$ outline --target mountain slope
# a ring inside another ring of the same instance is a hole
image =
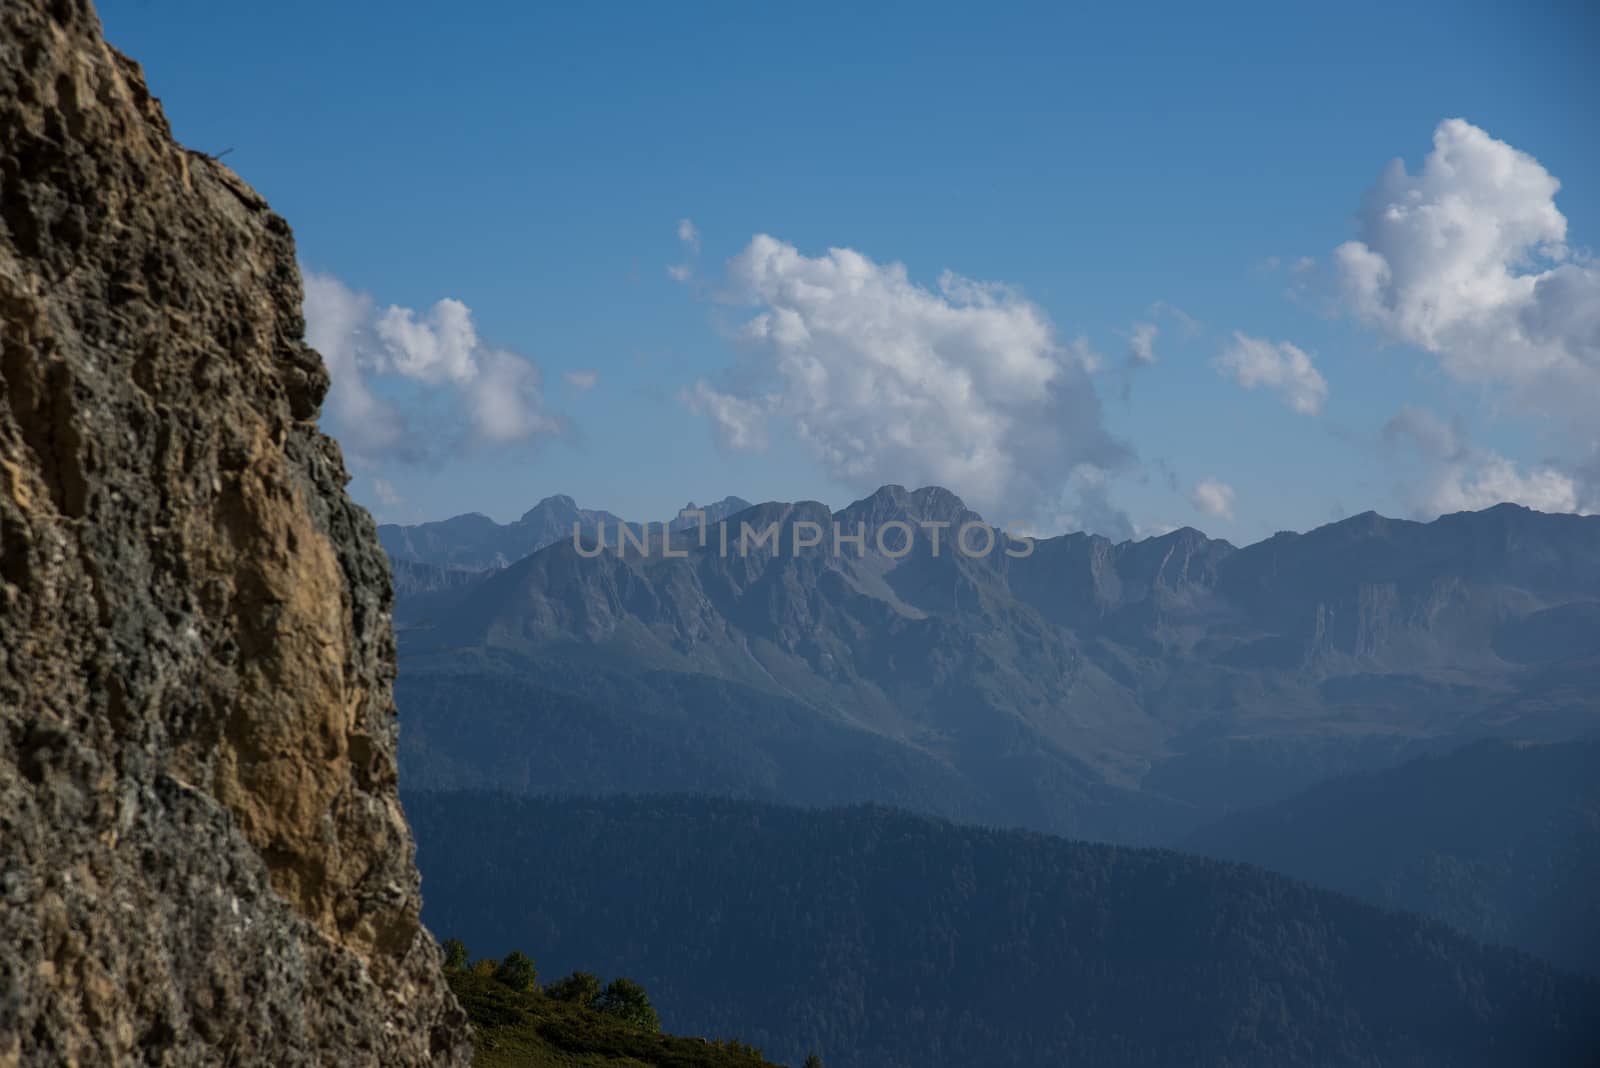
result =
[[[783,1060],[816,1048],[830,1068],[924,1068],[1082,1063],[1098,1065],[1578,1065],[1600,1048],[1600,1022],[1591,1017],[1600,983],[1565,975],[1514,951],[1485,948],[1440,925],[1407,914],[1390,913],[1253,868],[1173,854],[1075,843],[1031,834],[960,827],[878,808],[813,812],[726,801],[645,798],[555,802],[471,794],[408,796],[427,884],[429,924],[493,951],[524,945],[555,972],[579,965],[626,972],[645,984],[669,1029],[699,1034],[737,1033]]]
[[[1023,545],[993,532],[947,490],[886,488],[835,513],[815,502],[761,504],[697,532],[627,543],[563,540],[487,577],[416,620],[401,638],[409,675],[420,683],[425,674],[465,679],[485,663],[524,680],[493,699],[495,720],[556,725],[546,693],[570,698],[568,663],[620,694],[630,678],[712,680],[853,729],[833,737],[901,749],[903,761],[959,780],[986,820],[1127,841],[1165,841],[1232,811],[1278,799],[1332,774],[1380,767],[1477,737],[1571,738],[1600,723],[1600,633],[1572,629],[1600,608],[1600,517],[1548,516],[1509,506],[1418,524],[1368,515],[1241,549],[1190,530],[1120,545],[1079,533]],[[698,715],[690,699],[671,707],[655,699],[637,722],[673,750],[672,732]],[[404,717],[471,734],[486,729],[419,696],[401,702]],[[721,782],[761,777],[746,765],[673,780],[667,789],[722,790]],[[756,763],[781,761],[755,718],[743,743]],[[411,751],[407,770],[440,783],[427,749]],[[609,790],[621,771],[598,766],[588,789]],[[608,715],[635,716],[631,705],[610,704]]]
[[[1600,970],[1600,743],[1593,741],[1532,746],[1488,741],[1376,773],[1335,779],[1268,808],[1236,814],[1188,839],[1185,846],[1208,855],[1246,861],[1372,901],[1432,915],[1482,940],[1514,945],[1572,969]]]

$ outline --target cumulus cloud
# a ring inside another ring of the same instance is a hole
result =
[[[1480,509],[1507,501],[1548,512],[1589,512],[1593,506],[1579,480],[1549,464],[1526,467],[1491,450],[1473,446],[1458,419],[1448,424],[1426,409],[1406,406],[1383,427],[1383,441],[1392,448],[1408,448],[1424,461],[1423,474],[1404,489],[1408,508],[1416,518],[1431,519],[1443,514]]]
[[[370,370],[370,332],[374,313],[371,298],[354,292],[332,277],[306,271],[304,279],[304,308],[307,342],[321,353],[330,375],[330,389],[323,412],[339,430],[342,442],[353,461],[391,450],[408,436],[404,420],[395,406],[374,394],[366,382],[364,370]]]
[[[375,331],[381,344],[377,351],[380,368],[432,385],[447,382],[458,385],[471,382],[478,374],[476,354],[478,342],[470,311],[461,301],[443,298],[420,321],[413,309],[389,306],[376,318]]]
[[[580,391],[587,391],[593,389],[598,384],[598,373],[592,370],[568,370],[563,373],[563,378],[569,386]]]
[[[1578,486],[1572,477],[1552,467],[1544,467],[1525,471],[1510,459],[1489,452],[1475,463],[1450,465],[1436,475],[1422,502],[1422,512],[1435,515],[1480,509],[1504,502],[1518,503],[1539,511],[1554,512],[1580,512]]]
[[[394,305],[379,311],[369,296],[355,292],[331,275],[305,271],[307,341],[322,354],[330,372],[331,383],[326,415],[355,462],[372,463],[380,456],[414,460],[427,452],[428,444],[466,440],[489,444],[509,444],[560,431],[560,421],[546,412],[539,369],[516,353],[486,345],[478,336],[469,307],[455,299],[440,300],[424,313]]]
[[[1234,520],[1234,509],[1236,501],[1236,491],[1232,486],[1212,478],[1208,478],[1197,483],[1190,495],[1190,501],[1198,510],[1207,515],[1229,521]]]
[[[1328,394],[1327,383],[1315,367],[1313,360],[1305,351],[1286,341],[1275,342],[1234,331],[1233,340],[1213,363],[1218,371],[1249,390],[1263,387],[1273,390],[1296,412],[1309,415],[1318,415]]]
[[[1600,269],[1567,244],[1567,221],[1554,202],[1561,183],[1534,158],[1461,119],[1449,119],[1435,129],[1432,148],[1418,174],[1410,174],[1401,160],[1392,161],[1363,199],[1358,217],[1359,237],[1336,248],[1334,262],[1346,311],[1390,339],[1417,347],[1435,356],[1447,373],[1461,381],[1505,387],[1525,411],[1559,418],[1581,429],[1591,425],[1600,397]]]
[[[693,414],[706,417],[711,421],[720,445],[729,451],[761,451],[767,447],[766,421],[768,413],[778,407],[778,397],[749,399],[714,389],[705,380],[699,380],[692,389],[680,391],[680,399]]]
[[[1138,536],[1138,528],[1124,510],[1116,506],[1111,498],[1111,472],[1094,464],[1084,462],[1073,469],[1068,479],[1070,511],[1055,515],[1054,520],[1056,532],[1087,531],[1119,541],[1128,540]]]
[[[1089,369],[1097,359],[1085,344],[1061,342],[1043,311],[1006,286],[977,282],[946,271],[934,289],[914,284],[900,263],[880,264],[851,249],[836,248],[814,258],[773,237],[759,234],[729,265],[730,288],[738,300],[759,309],[738,334],[746,361],[741,385],[717,387],[703,380],[683,394],[686,404],[712,421],[725,447],[760,448],[771,425],[781,425],[812,451],[833,477],[856,488],[871,489],[882,483],[942,484],[960,493],[974,506],[1013,519],[1052,514],[1065,502],[1083,501],[1086,485],[1075,470],[1118,471],[1130,461],[1129,451],[1106,432]]]

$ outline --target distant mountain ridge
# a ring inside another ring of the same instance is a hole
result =
[[[1084,533],[1020,543],[995,532],[987,552],[954,551],[962,525],[977,548],[991,529],[948,490],[887,487],[836,512],[817,502],[761,503],[712,523],[703,548],[693,536],[624,549],[565,538],[458,591],[402,634],[406,773],[420,786],[534,788],[541,781],[578,792],[692,790],[823,804],[878,800],[969,819],[1128,841],[1164,841],[1229,812],[1278,799],[1333,774],[1379,767],[1478,737],[1572,738],[1600,722],[1600,629],[1572,628],[1600,614],[1600,517],[1548,515],[1509,505],[1418,523],[1367,515],[1239,548],[1190,528],[1121,545]],[[745,528],[779,537],[750,544]]]
[[[503,568],[559,540],[572,538],[575,530],[592,536],[602,525],[614,533],[626,521],[608,511],[580,508],[570,495],[553,495],[544,498],[512,523],[500,524],[480,513],[469,513],[441,521],[412,525],[382,524],[378,528],[380,542],[392,560],[441,568],[479,571]],[[713,523],[750,507],[749,502],[731,496],[705,507],[705,522]],[[681,529],[691,521],[675,518],[669,522]],[[684,511],[698,507],[691,502]]]

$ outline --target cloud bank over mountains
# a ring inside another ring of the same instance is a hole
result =
[[[758,234],[728,266],[728,282],[736,299],[758,309],[738,333],[743,363],[724,385],[701,379],[682,394],[690,409],[710,419],[723,445],[734,450],[766,448],[778,427],[806,446],[834,479],[865,491],[886,483],[955,485],[980,512],[1024,518],[1082,503],[1073,481],[1098,487],[1097,474],[1131,467],[1132,450],[1107,432],[1091,371],[1099,361],[1083,342],[1062,340],[1044,310],[1006,285],[975,281],[946,270],[932,289],[914,283],[901,263],[879,263],[849,248],[834,248],[815,258],[774,237]]]
[[[949,485],[985,514],[1046,529],[1076,526],[1118,537],[1152,526],[1132,520],[1117,499],[1152,470],[1164,470],[1172,504],[1218,521],[1235,522],[1241,471],[1175,471],[1160,456],[1144,458],[1109,426],[1101,402],[1107,388],[1132,407],[1132,378],[1186,374],[1183,341],[1204,333],[1196,319],[1157,300],[1121,334],[1121,355],[1110,362],[1015,287],[946,271],[929,283],[914,280],[904,265],[840,246],[812,255],[778,237],[757,233],[714,280],[698,266],[705,237],[692,218],[675,225],[679,259],[667,272],[698,297],[745,310],[732,338],[735,356],[720,372],[689,372],[676,386],[682,407],[707,422],[720,448],[742,454],[798,447],[836,484],[866,493],[885,483]],[[1404,350],[1477,393],[1487,417],[1532,429],[1546,454],[1533,461],[1474,444],[1466,421],[1447,422],[1419,403],[1396,411],[1352,462],[1396,461],[1400,505],[1418,519],[1508,501],[1550,511],[1600,511],[1600,266],[1573,240],[1555,199],[1562,185],[1537,159],[1460,118],[1437,126],[1429,151],[1414,174],[1396,158],[1360,199],[1352,236],[1319,263],[1300,256],[1287,269],[1302,289],[1317,275],[1332,279],[1332,311],[1360,328],[1342,366],[1384,347]],[[308,340],[325,355],[333,380],[326,416],[359,466],[427,459],[454,448],[523,446],[565,429],[546,401],[541,371],[526,357],[482,341],[468,305],[446,298],[423,310],[378,304],[328,274],[305,273]],[[1317,426],[1339,389],[1308,346],[1245,326],[1210,341],[1210,369],[1266,405],[1281,404]],[[570,398],[596,388],[600,372],[580,369],[561,373]]]
[[[1438,125],[1430,152],[1415,176],[1396,158],[1364,197],[1357,218],[1359,236],[1333,251],[1343,310],[1384,339],[1429,353],[1451,379],[1477,386],[1523,417],[1543,421],[1564,444],[1568,464],[1524,471],[1504,456],[1463,445],[1442,456],[1427,485],[1413,498],[1421,512],[1458,510],[1508,500],[1547,510],[1600,509],[1600,481],[1592,470],[1600,438],[1600,273],[1590,256],[1569,246],[1567,220],[1554,202],[1561,183],[1534,158],[1459,118]],[[1420,417],[1414,412],[1399,415],[1403,424],[1416,424]]]

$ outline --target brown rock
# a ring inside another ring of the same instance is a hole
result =
[[[413,1065],[466,1063],[464,1018],[443,984],[436,945],[419,923],[419,885],[396,785],[390,578],[369,516],[346,497],[342,456],[314,423],[329,380],[318,355],[302,342],[301,287],[290,228],[226,165],[178,146],[137,65],[107,46],[88,0],[5,0],[0,5],[0,1065],[263,1064]]]

